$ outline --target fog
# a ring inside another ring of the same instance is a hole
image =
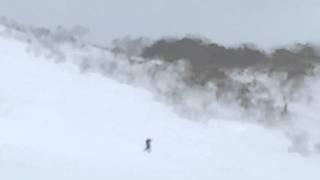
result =
[[[248,1],[242,3],[229,1],[222,3],[189,1],[182,5],[182,1],[125,2],[99,1],[86,2],[64,1],[35,1],[24,4],[16,1],[10,1],[1,6],[3,15],[9,18],[1,21],[8,27],[8,34],[31,44],[27,50],[37,56],[44,56],[57,62],[65,62],[68,54],[63,44],[68,44],[79,52],[72,55],[74,63],[78,64],[82,73],[98,73],[124,83],[145,88],[152,92],[158,100],[168,105],[180,116],[192,120],[206,122],[216,118],[260,124],[265,127],[283,130],[292,141],[292,150],[306,155],[311,151],[318,151],[319,144],[317,132],[318,122],[317,117],[313,115],[320,101],[316,92],[320,84],[317,77],[319,58],[317,44],[319,27],[316,20],[319,15],[316,10],[319,4],[315,1],[294,1],[268,2]],[[121,38],[127,35],[140,38]],[[7,20],[12,18],[23,24]]]

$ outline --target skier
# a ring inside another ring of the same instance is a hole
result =
[[[283,108],[283,110],[281,114],[283,115],[287,115],[288,111],[288,104],[286,102]]]
[[[149,138],[147,138],[145,142],[146,146],[144,150],[145,151],[149,153],[151,152],[151,141],[153,141]]]

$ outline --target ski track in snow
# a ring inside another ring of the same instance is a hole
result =
[[[168,106],[156,101],[151,93],[143,89],[130,86],[96,74],[81,74],[76,66],[71,63],[63,63],[57,64],[41,56],[37,57],[26,51],[29,45],[0,35],[0,170],[0,179],[11,180],[29,179],[34,180],[48,180],[52,179],[67,180],[95,179],[134,180],[178,180],[213,179],[226,180],[234,179],[257,180],[281,180],[285,179],[296,180],[306,179],[311,180],[318,180],[320,176],[320,155],[314,155],[305,157],[295,153],[288,153],[289,140],[280,132],[276,130],[272,131],[256,125],[226,121],[218,119],[203,123],[194,122],[180,118]],[[144,140],[149,137],[153,139],[151,154],[143,152],[144,146]]]

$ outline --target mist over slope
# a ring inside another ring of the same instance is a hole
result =
[[[247,44],[237,47],[227,47],[214,43],[209,40],[191,37],[181,38],[183,39],[171,38],[157,40],[153,42],[145,38],[132,39],[128,38],[114,40],[112,52],[124,55],[128,58],[141,57],[147,62],[158,61],[159,68],[151,72],[151,77],[157,82],[158,71],[166,68],[159,67],[164,64],[170,64],[171,68],[175,67],[180,74],[172,78],[166,78],[175,82],[163,94],[178,111],[182,116],[193,119],[202,119],[207,120],[215,117],[250,122],[257,122],[267,127],[284,128],[288,136],[292,139],[297,151],[304,153],[308,152],[308,143],[300,143],[309,141],[309,135],[314,133],[319,126],[319,121],[315,114],[319,106],[317,91],[319,84],[318,76],[320,59],[318,46],[310,44],[298,44],[284,48],[277,48],[267,52],[257,48],[253,45]],[[313,126],[318,127],[312,130],[308,128]],[[305,111],[306,106],[311,109]],[[318,134],[315,138],[317,142]],[[302,149],[301,144],[304,144]]]
[[[272,53],[266,53],[262,50],[246,45],[228,48],[208,41],[194,38],[172,39],[163,39],[154,42],[145,38],[117,40],[111,49],[83,43],[79,37],[87,30],[80,27],[70,30],[59,27],[56,31],[50,31],[44,28],[28,27],[3,19],[1,33],[4,37],[13,38],[29,44],[26,49],[32,54],[59,62],[71,62],[79,65],[81,73],[88,73],[95,72],[124,83],[142,87],[152,92],[158,100],[169,105],[180,117],[203,122],[207,122],[217,118],[227,120],[261,124],[265,127],[279,129],[292,140],[291,150],[305,155],[319,152],[319,134],[320,122],[315,113],[319,107],[320,99],[316,92],[320,85],[318,76],[319,68],[319,57],[316,47],[312,45],[297,45],[290,48],[275,49]]]
[[[195,80],[192,66],[183,60],[170,62],[160,58],[144,58],[123,53],[115,53],[105,48],[82,43],[74,31],[60,28],[53,32],[43,29],[28,27],[6,21],[0,27],[0,174],[0,179],[115,179],[123,180],[130,179],[167,179],[221,179],[263,179],[298,179],[319,180],[319,121],[316,113],[319,108],[320,97],[317,93],[320,85],[316,65],[313,71],[314,75],[303,76],[296,91],[292,92],[291,84],[283,86],[276,78],[287,78],[285,72],[278,72],[272,75],[251,68],[224,70],[230,90],[221,91],[217,85],[219,78],[203,82]],[[252,87],[249,98],[257,102],[258,106],[244,106],[237,98],[237,92],[242,85],[254,80],[258,81]],[[143,153],[144,141],[148,136],[154,140],[151,154]],[[284,103],[288,103],[287,112],[283,113]],[[282,98],[283,94],[290,95],[288,99]],[[288,153],[288,150],[301,153]],[[272,127],[272,130],[263,127]]]

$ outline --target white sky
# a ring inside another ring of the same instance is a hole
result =
[[[219,0],[105,0],[0,0],[0,16],[5,16],[26,24],[31,24],[39,26],[53,27],[59,25],[70,27],[77,25],[81,25],[89,27],[91,33],[88,37],[93,41],[99,43],[109,42],[111,39],[127,35],[136,36],[143,36],[154,37],[192,34],[207,37],[218,42],[228,44],[236,44],[244,42],[252,42],[262,46],[282,45],[287,43],[312,41],[316,43],[320,41],[320,0]]]

